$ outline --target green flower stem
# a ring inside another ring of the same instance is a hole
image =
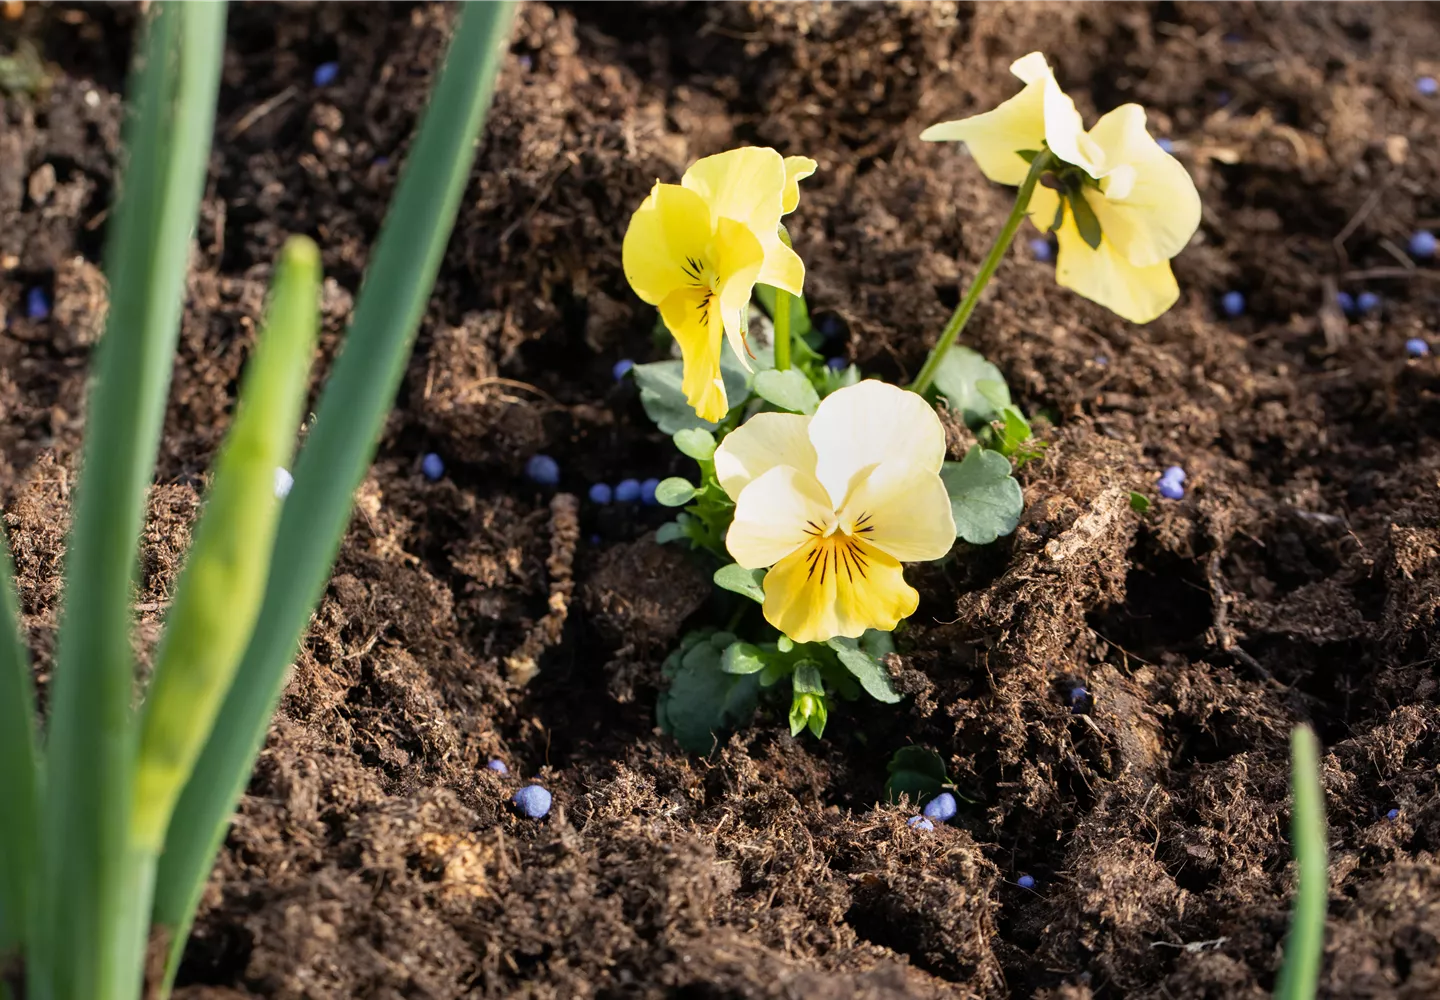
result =
[[[1274,994],[1275,1000],[1310,1000],[1316,996],[1324,949],[1324,936],[1328,899],[1328,856],[1323,790],[1320,778],[1320,748],[1314,732],[1308,726],[1298,726],[1292,731],[1291,744],[1292,768],[1292,847],[1297,869],[1297,883],[1283,965],[1278,976]]]
[[[777,370],[787,370],[790,366],[791,344],[791,294],[777,287],[775,291],[775,301],[773,321],[774,331],[774,361]]]
[[[1053,163],[1053,157],[1048,149],[1039,152],[1031,162],[1030,169],[1018,191],[1015,204],[994,244],[987,255],[970,287],[950,318],[917,377],[910,387],[913,391],[923,394],[931,385],[943,359],[964,328],[976,306],[981,294],[994,274],[1009,247],[1025,215],[1036,184],[1041,176]]]

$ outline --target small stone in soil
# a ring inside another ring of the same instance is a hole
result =
[[[532,819],[540,819],[549,813],[552,803],[552,797],[550,792],[538,785],[529,785],[517,791],[513,797],[513,801],[517,808],[526,816]]]
[[[51,309],[49,297],[43,288],[33,287],[27,292],[26,303],[26,312],[29,319],[36,320],[44,320],[49,317]]]
[[[614,499],[621,503],[633,503],[639,501],[641,497],[641,485],[638,480],[631,478],[620,481],[614,488]]]
[[[953,795],[947,791],[942,791],[931,800],[923,809],[924,816],[934,821],[945,822],[954,817],[958,811],[958,805]]]
[[[648,478],[641,482],[640,487],[641,491],[640,496],[641,503],[648,506],[653,506],[658,504],[656,494],[660,480],[657,478]]]
[[[612,489],[608,484],[602,483],[596,483],[589,488],[588,495],[590,500],[595,503],[601,505],[607,505],[611,503],[614,498],[614,493]]]
[[[274,492],[276,497],[282,499],[286,498],[293,487],[293,476],[284,467],[276,467],[274,478]]]
[[[508,774],[508,768],[504,762],[498,759],[490,759],[486,765],[488,770],[501,774]]]
[[[1246,304],[1244,295],[1237,291],[1229,291],[1223,296],[1221,302],[1222,311],[1230,318],[1236,318],[1244,313]]]
[[[546,486],[557,486],[560,478],[560,472],[558,464],[552,457],[542,454],[538,454],[531,457],[528,461],[525,468],[525,475],[535,483]]]
[[[617,361],[612,368],[612,374],[615,381],[621,381],[634,367],[634,361],[628,358]]]
[[[1020,876],[1017,880],[1017,885],[1022,888],[1027,889],[1032,889],[1035,884],[1035,879],[1031,876],[1029,874]]]
[[[313,75],[313,84],[317,87],[327,87],[334,83],[339,73],[339,64],[334,61],[321,64],[315,68]]]
[[[914,829],[929,831],[934,830],[934,824],[930,819],[922,815],[917,815],[911,817],[907,822],[908,826]]]
[[[1415,258],[1428,259],[1434,257],[1437,249],[1437,238],[1432,232],[1425,230],[1420,230],[1411,235],[1409,242],[1409,252]]]
[[[445,469],[444,462],[437,453],[428,453],[423,457],[421,467],[422,473],[429,481],[434,482],[443,477]]]
[[[1406,341],[1405,346],[1407,353],[1413,357],[1420,357],[1428,355],[1431,352],[1428,344],[1423,338],[1411,338]]]

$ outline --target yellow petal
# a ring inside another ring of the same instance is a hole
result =
[[[1137,267],[1118,252],[1107,236],[1102,236],[1099,249],[1091,249],[1078,232],[1071,213],[1067,211],[1064,223],[1058,231],[1057,278],[1058,283],[1102,305],[1131,322],[1147,323],[1163,314],[1178,300],[1179,290],[1167,259],[1147,267]]]
[[[1129,262],[1142,268],[1176,256],[1189,242],[1201,222],[1201,202],[1191,176],[1179,161],[1160,148],[1145,128],[1145,111],[1137,104],[1127,104],[1103,116],[1089,135],[1103,150],[1106,161],[1116,165],[1101,183],[1104,198],[1092,198],[1090,202],[1106,237]]]
[[[683,363],[682,389],[689,403],[702,420],[719,421],[727,415],[729,406],[720,369],[720,363],[723,328],[718,304],[708,288],[691,286],[675,290],[660,303],[660,311],[665,324],[680,346]]]
[[[789,214],[795,210],[798,205],[799,195],[799,181],[814,174],[818,166],[815,160],[805,156],[789,156],[784,158],[785,180],[782,202],[782,214]]]
[[[851,490],[861,475],[885,461],[905,461],[937,475],[943,463],[946,449],[944,430],[934,410],[920,395],[871,379],[835,391],[822,401],[812,419],[808,433],[817,455],[816,475],[832,499],[835,509],[842,509]]]
[[[712,228],[708,206],[696,193],[677,185],[657,183],[633,216],[623,241],[622,262],[627,279],[638,296],[650,305],[658,305],[676,289],[694,284],[694,278],[686,273],[687,260],[698,260],[703,257],[711,238]]]
[[[1037,184],[1033,190],[1031,199],[1027,209],[1027,214],[1032,224],[1043,232],[1048,232],[1053,224],[1060,201],[1058,193],[1051,189]]]
[[[962,119],[933,125],[921,132],[920,139],[927,141],[963,141],[985,177],[997,183],[1018,186],[1028,173],[1029,165],[1017,152],[1021,150],[1041,150],[1045,139],[1044,94],[1045,85],[1042,79],[1028,85],[1017,95],[990,111]]]
[[[750,352],[747,343],[749,304],[754,285],[762,270],[765,252],[761,240],[743,224],[727,218],[718,221],[713,248],[717,277],[717,294],[725,331],[734,353],[747,370],[753,370],[749,362]]]
[[[725,540],[730,553],[741,566],[752,569],[765,567],[779,562],[814,538],[822,537],[834,523],[835,518],[824,491],[813,477],[791,466],[775,466],[752,481],[738,495],[733,520]]]
[[[728,218],[745,224],[760,238],[778,228],[782,207],[782,198],[786,183],[786,168],[781,154],[768,147],[744,147],[703,158],[691,166],[682,177],[682,185],[700,195],[709,206],[713,219]]]
[[[912,614],[918,605],[919,594],[904,581],[901,565],[886,553],[855,539],[837,535],[814,541],[778,562],[763,579],[765,619],[796,642],[820,642],[836,636],[859,638],[868,628],[892,631],[899,621]]]
[[[721,486],[733,501],[749,483],[776,466],[789,466],[813,478],[816,461],[815,453],[808,436],[809,416],[786,413],[759,413],[725,436],[714,455],[715,472]]]
[[[928,561],[944,557],[955,543],[956,531],[949,496],[940,475],[904,461],[885,461],[856,485],[843,511],[839,514],[841,529],[851,533],[902,562]]]
[[[776,234],[772,240],[764,240],[765,252],[764,263],[756,280],[760,283],[783,289],[793,295],[799,296],[803,294],[803,285],[805,274],[804,263],[795,251],[784,244]]]

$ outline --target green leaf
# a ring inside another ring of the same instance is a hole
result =
[[[999,416],[999,410],[1011,400],[1001,371],[977,352],[962,345],[957,345],[945,355],[935,373],[934,384],[938,392],[947,399],[951,408],[960,413],[965,423],[972,428],[984,427]]]
[[[733,562],[716,571],[712,581],[720,588],[746,596],[759,603],[763,603],[764,597],[762,582],[766,573],[764,569],[753,570],[744,568]]]
[[[842,388],[857,384],[861,379],[861,373],[857,365],[851,364],[839,371],[829,368],[827,364],[820,369],[821,384],[819,388],[822,397]]]
[[[452,40],[367,269],[350,329],[318,405],[316,419],[298,459],[293,490],[284,504],[259,621],[216,724],[175,810],[157,874],[154,923],[174,931],[165,982],[172,980],[205,879],[262,745],[301,636],[322,593],[352,511],[354,493],[367,473],[380,433],[403,376],[420,319],[424,314],[472,165],[514,11],[513,2],[462,5]],[[174,241],[180,255],[188,252],[188,234]],[[212,64],[216,73],[221,62],[217,51]]]
[[[695,497],[697,491],[695,486],[686,479],[679,477],[669,477],[659,483],[656,489],[656,500],[661,506],[674,507],[682,506]]]
[[[1093,210],[1088,204],[1081,189],[1077,188],[1067,192],[1066,197],[1079,234],[1091,249],[1098,249],[1102,239],[1101,225]]]
[[[65,559],[64,607],[49,698],[37,919],[25,968],[29,996],[109,998],[115,989],[139,988],[148,918],[149,867],[127,845],[134,753],[132,708],[135,674],[131,628],[136,552],[162,426],[185,291],[186,270],[208,163],[224,43],[225,4],[164,4],[152,9],[131,80],[132,114],[127,124],[125,165],[108,231],[105,258],[110,300],[104,336],[95,354],[80,478]]]
[[[13,581],[13,570],[3,530],[0,526],[0,788],[4,788],[4,803],[0,810],[0,957],[22,950],[31,922],[35,875],[40,859],[38,786],[40,761],[36,738],[37,722],[35,696],[27,651],[21,637],[19,608]]]
[[[819,397],[815,388],[802,372],[794,368],[783,371],[771,370],[759,372],[755,379],[754,390],[758,396],[780,409],[797,413],[812,414],[819,405]]]
[[[700,419],[688,402],[682,389],[683,375],[683,362],[677,359],[635,365],[631,372],[640,391],[640,398],[647,415],[663,433],[671,435],[687,429],[715,430],[719,424]],[[738,406],[748,395],[752,378],[728,350],[722,356],[721,373],[730,407]]]
[[[669,688],[662,692],[657,703],[657,720],[662,729],[673,736],[687,751],[707,754],[714,746],[720,733],[748,721],[755,708],[759,687],[756,676],[726,673],[721,667],[721,654],[710,641],[696,643],[667,673],[671,680]]]
[[[1291,735],[1292,850],[1297,867],[1297,887],[1283,961],[1274,992],[1275,1000],[1309,1000],[1316,997],[1324,949],[1325,926],[1328,906],[1328,852],[1323,788],[1320,776],[1320,748],[1314,732],[1308,726],[1296,726]]]
[[[796,662],[792,675],[792,704],[789,716],[792,737],[797,735],[807,727],[818,738],[822,737],[828,714],[826,706],[824,688],[819,664],[810,658]]]
[[[1138,513],[1144,514],[1149,511],[1152,505],[1150,500],[1144,495],[1134,491],[1129,492],[1129,503],[1132,510]]]
[[[886,801],[892,804],[898,804],[902,795],[907,796],[911,807],[918,807],[921,802],[938,793],[948,782],[943,759],[933,751],[912,745],[897,749],[888,765],[889,776],[885,785]]]
[[[769,688],[790,675],[793,669],[793,663],[785,659],[770,659],[758,676],[761,688]]]
[[[721,659],[721,669],[728,674],[743,675],[756,673],[762,670],[767,662],[767,656],[761,648],[752,644],[741,642],[734,642],[726,647]]]
[[[689,534],[680,521],[676,520],[661,525],[656,532],[656,541],[659,545],[688,538]]]
[[[1038,150],[1024,149],[1026,150],[1017,150],[1016,154],[1028,164],[1032,163],[1035,158],[1039,155],[1040,151]]]
[[[321,269],[319,248],[306,236],[287,241],[278,262],[266,321],[247,367],[236,415],[216,463],[215,477],[169,612],[152,679],[142,708],[131,827],[133,840],[145,850],[159,851],[174,803],[201,750],[243,654],[259,611],[280,508],[274,486],[275,468],[290,465],[304,407],[319,321]]]
[[[894,690],[889,673],[878,659],[860,647],[856,640],[843,637],[833,637],[826,644],[836,653],[838,659],[850,674],[856,678],[867,693],[882,703],[894,704],[902,701],[902,696]]]
[[[679,451],[686,456],[701,462],[709,460],[713,455],[716,449],[716,441],[713,435],[708,430],[701,428],[688,428],[677,432],[673,436],[673,441]]]
[[[973,544],[987,544],[1015,530],[1023,510],[1023,495],[1019,483],[1012,477],[1010,462],[1003,455],[974,446],[960,463],[945,462],[940,474],[950,497],[958,537]]]

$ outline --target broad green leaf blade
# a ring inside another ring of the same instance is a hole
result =
[[[677,507],[685,504],[695,497],[697,490],[693,484],[681,477],[669,477],[658,484],[656,490],[656,500],[658,504],[668,507]]]
[[[767,660],[764,651],[759,647],[749,643],[733,642],[725,648],[720,661],[721,668],[725,673],[735,675],[746,675],[760,672],[766,666]]]
[[[917,807],[925,800],[937,793],[948,781],[943,759],[933,751],[914,745],[903,747],[896,751],[887,767],[889,774],[885,787],[886,801],[897,805],[902,795],[908,796],[911,806]]]
[[[28,967],[34,997],[128,1000],[138,993],[147,923],[149,885],[138,878],[126,841],[133,763],[131,607],[137,548],[162,422],[182,307],[188,256],[208,161],[223,48],[225,5],[160,3],[148,25],[132,86],[134,115],[125,132],[128,157],[106,247],[106,271],[111,294],[105,333],[97,349],[82,465],[66,559],[65,599],[49,705],[47,788],[43,803],[42,850],[45,854],[37,930]]]
[[[677,359],[635,365],[631,372],[640,391],[640,398],[647,415],[663,433],[672,435],[680,431],[693,428],[715,430],[718,424],[700,419],[687,401],[681,388],[683,377],[683,363]],[[721,372],[729,402],[732,407],[743,401],[749,392],[749,375],[736,364],[728,364],[722,361]]]
[[[0,967],[23,953],[33,915],[34,880],[39,858],[39,811],[40,760],[36,743],[35,698],[27,652],[21,637],[19,609],[13,581],[13,568],[3,532],[0,528],[0,704],[0,789],[4,789],[4,802],[0,809]]]
[[[351,512],[353,495],[368,469],[386,415],[394,399],[460,203],[508,34],[514,6],[509,2],[461,4],[456,32],[370,263],[349,334],[319,404],[317,419],[296,465],[294,486],[282,512],[264,600],[254,633],[210,737],[175,810],[156,880],[155,921],[176,931],[166,980],[171,980],[207,874],[262,743],[302,633],[326,583]]]
[[[902,701],[902,696],[895,691],[888,672],[876,657],[860,647],[856,640],[843,637],[834,637],[827,642],[847,671],[858,680],[867,693],[882,703],[894,704]]]
[[[763,603],[765,597],[762,583],[767,571],[763,569],[754,570],[746,569],[735,563],[730,563],[715,572],[712,579],[715,585],[725,590],[737,593],[750,598],[758,603]]]
[[[945,355],[935,372],[934,384],[938,393],[946,398],[951,409],[961,414],[965,423],[973,429],[988,425],[1011,400],[1003,375],[998,368],[973,349],[958,344]]]
[[[1023,495],[1020,485],[1013,477],[1009,460],[996,452],[973,447],[959,463],[945,462],[940,473],[950,497],[958,537],[973,544],[987,544],[1015,530],[1023,510]]]
[[[1328,902],[1328,853],[1323,788],[1320,778],[1319,745],[1314,732],[1307,726],[1298,726],[1292,731],[1291,746],[1292,770],[1292,850],[1296,860],[1298,885],[1292,912],[1283,965],[1278,976],[1274,996],[1278,1000],[1311,1000],[1316,996],[1324,947],[1324,936]]]
[[[170,610],[141,716],[131,837],[140,848],[158,853],[175,802],[199,754],[233,678],[259,612],[280,509],[275,487],[275,469],[289,465],[303,411],[318,327],[321,268],[319,248],[307,236],[289,239],[278,261],[266,321],[247,369],[235,418],[217,462],[214,480]]]
[[[792,368],[783,371],[769,370],[759,372],[755,377],[754,390],[756,394],[780,409],[803,414],[813,414],[819,403],[819,395],[807,377],[800,371]]]
[[[699,462],[709,460],[714,454],[717,444],[713,434],[702,428],[688,428],[677,432],[673,436],[673,441],[677,449],[683,454]]]
[[[734,639],[718,633],[671,654],[662,670],[671,680],[670,687],[660,694],[657,705],[657,720],[662,729],[676,738],[683,748],[694,753],[708,753],[716,743],[719,733],[747,721],[754,711],[758,695],[757,675],[735,675],[727,673],[721,667],[722,652]]]

